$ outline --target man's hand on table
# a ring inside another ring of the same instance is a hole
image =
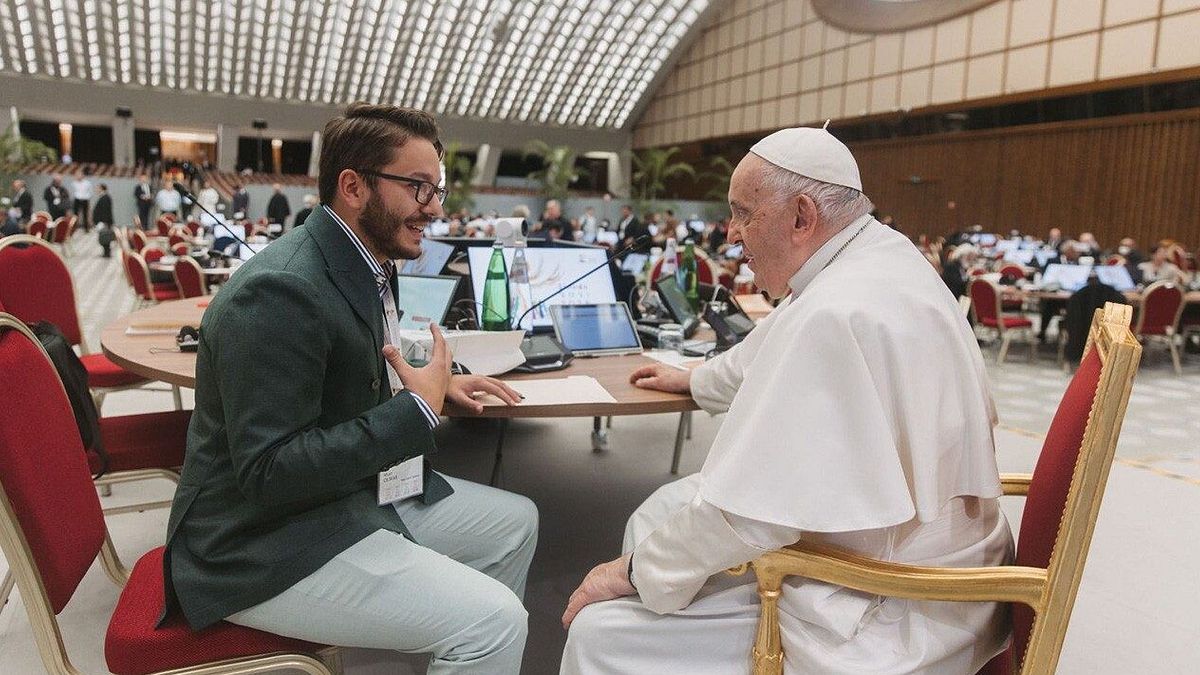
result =
[[[451,352],[441,332],[435,324],[430,326],[433,339],[433,348],[429,361],[425,366],[418,368],[412,366],[405,361],[399,349],[392,345],[386,345],[383,349],[383,356],[400,378],[405,388],[420,396],[436,414],[440,415],[443,403],[447,396],[451,378],[450,370],[452,358]]]
[[[577,614],[585,607],[590,604],[635,594],[637,591],[628,578],[630,553],[615,560],[601,564],[593,568],[570,597],[562,621],[564,629],[568,629]]]
[[[630,376],[629,382],[638,388],[658,390],[670,393],[689,394],[691,371],[686,371],[660,363],[639,367]]]
[[[452,375],[446,393],[446,400],[459,406],[470,410],[476,414],[482,413],[484,406],[475,397],[480,394],[491,394],[510,406],[515,405],[521,401],[523,396],[505,383],[495,378],[477,375]]]

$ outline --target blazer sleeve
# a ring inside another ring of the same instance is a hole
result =
[[[257,274],[237,289],[214,326],[202,326],[201,351],[208,350],[221,398],[228,444],[238,487],[251,503],[281,504],[344,488],[408,457],[434,451],[433,433],[416,399],[405,391],[353,418],[323,429],[317,425],[322,412],[322,392],[329,383],[328,360],[335,346],[337,328],[319,302],[320,295],[313,283],[296,273],[275,271]]]

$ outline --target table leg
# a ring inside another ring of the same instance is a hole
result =
[[[690,431],[691,411],[687,411],[680,414],[675,441],[671,470],[671,475],[677,475],[685,437],[690,435]]]
[[[593,452],[601,452],[607,449],[607,430],[602,422],[602,418],[597,416],[593,418],[593,429],[591,436],[592,448]]]
[[[489,485],[496,487],[499,481],[502,458],[503,445],[508,424],[508,418],[501,418],[496,447],[495,454],[494,464]]]

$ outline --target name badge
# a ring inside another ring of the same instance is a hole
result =
[[[424,493],[423,479],[424,461],[423,454],[404,461],[378,474],[378,502],[380,506],[397,502]]]

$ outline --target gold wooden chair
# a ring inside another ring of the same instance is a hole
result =
[[[784,656],[780,638],[778,604],[784,577],[799,576],[884,596],[933,601],[990,602],[1012,603],[1013,640],[1007,651],[991,661],[980,673],[1050,674],[1055,671],[1085,563],[1103,493],[1142,349],[1129,329],[1132,307],[1110,303],[1096,311],[1081,364],[1061,401],[1033,475],[1002,475],[1004,494],[1027,497],[1014,566],[974,568],[933,568],[875,560],[830,547],[803,542],[767,554],[730,572],[739,575],[752,568],[757,576],[762,608],[752,658],[754,675],[779,675],[783,670]]]

